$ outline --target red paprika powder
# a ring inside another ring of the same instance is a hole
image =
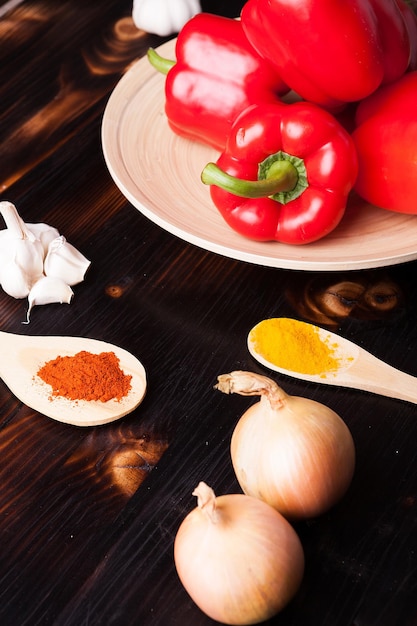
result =
[[[94,354],[86,351],[82,351],[72,356],[60,356],[44,364],[37,373],[41,379],[52,387],[52,396],[62,396],[72,400],[82,400],[107,402],[112,399],[121,400],[122,397],[126,396],[131,388],[131,376],[126,374],[120,369],[118,357],[112,352],[105,352]]]

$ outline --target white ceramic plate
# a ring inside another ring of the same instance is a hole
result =
[[[215,150],[177,136],[169,127],[164,111],[165,99],[164,87],[165,77],[154,69],[145,57],[136,62],[122,78],[111,95],[103,117],[102,141],[105,160],[115,182],[127,199],[143,214],[168,232],[204,249],[232,258],[271,267],[301,270],[335,271],[382,267],[417,259],[417,216],[404,215],[382,210],[360,201],[351,204],[340,226],[330,235],[316,243],[300,246],[290,246],[274,242],[254,242],[235,233],[224,221],[211,201],[208,188],[200,180],[200,174],[207,162],[216,160],[218,154]],[[175,60],[175,40],[170,40],[157,50],[164,56]]]

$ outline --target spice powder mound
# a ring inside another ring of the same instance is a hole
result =
[[[318,327],[287,318],[272,318],[259,323],[250,333],[250,338],[253,343],[258,354],[262,355],[267,361],[287,370],[305,374],[318,374],[325,377],[326,373],[338,370],[341,361],[335,355],[337,344],[331,345],[320,338]]]
[[[106,402],[112,399],[120,400],[127,395],[131,387],[132,376],[126,374],[120,369],[118,357],[112,352],[104,352],[96,354],[85,351],[81,351],[73,356],[60,356],[46,363],[38,370],[37,375],[46,383],[52,387],[52,396],[61,396],[73,400],[82,400]]]

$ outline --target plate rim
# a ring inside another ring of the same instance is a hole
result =
[[[276,242],[255,242],[265,248],[265,254],[250,252],[235,246],[227,246],[215,241],[213,237],[203,238],[184,227],[180,227],[157,213],[140,198],[132,187],[140,189],[140,180],[134,181],[134,185],[130,185],[131,175],[124,163],[122,153],[119,160],[113,159],[110,147],[115,145],[119,146],[119,127],[117,119],[129,113],[130,97],[138,93],[154,75],[156,71],[150,64],[146,56],[135,61],[121,78],[110,95],[102,117],[101,134],[102,149],[105,163],[115,184],[130,203],[148,219],[171,234],[202,249],[236,260],[262,266],[282,269],[312,271],[348,271],[386,267],[417,260],[417,228],[416,232],[416,245],[402,251],[398,250],[390,255],[376,255],[365,258],[339,258],[322,260],[309,256],[309,250],[315,244],[302,244],[298,246],[289,246]],[[176,38],[166,42],[157,48],[158,52],[163,55],[171,55],[175,52]],[[417,216],[391,213],[380,209],[388,219],[417,219]],[[266,249],[272,247],[290,250],[298,257],[276,254],[272,255]],[[164,75],[159,75],[162,93],[162,107],[164,100]],[[328,237],[315,243],[325,250]],[[177,140],[185,142],[190,141],[177,136]],[[207,147],[214,155],[219,154]],[[174,133],[167,125],[169,132]]]

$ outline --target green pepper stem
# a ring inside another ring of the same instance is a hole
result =
[[[155,69],[161,73],[166,75],[169,71],[176,63],[175,61],[165,58],[158,54],[155,49],[149,48],[147,52],[147,57],[150,63]]]
[[[217,186],[237,196],[249,198],[258,198],[267,197],[282,192],[291,191],[296,187],[299,177],[297,169],[289,160],[275,161],[268,174],[267,178],[260,180],[248,180],[240,179],[229,174],[220,169],[215,163],[208,163],[205,167],[201,175],[201,179],[204,184]]]

